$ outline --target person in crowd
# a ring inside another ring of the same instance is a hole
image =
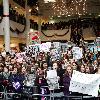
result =
[[[9,79],[8,79],[11,86],[14,92],[18,92],[18,93],[22,92],[22,88],[23,82],[22,76],[21,78],[17,68],[15,67],[9,77]]]
[[[13,69],[14,66],[10,64],[9,64],[8,68],[10,75],[12,73]]]
[[[57,72],[57,74],[59,77],[59,79],[62,75],[63,77],[64,71],[62,68],[61,64],[56,63],[58,62],[53,62],[53,70],[56,70]]]
[[[70,94],[69,88],[72,75],[73,71],[73,67],[72,69],[71,65],[68,65],[65,72],[63,76],[63,83],[64,89],[63,87],[63,92],[65,96],[69,96]]]
[[[65,58],[63,61],[63,69],[66,69],[67,65],[71,64],[70,63],[69,60]]]
[[[9,71],[7,67],[3,67],[3,73],[2,71],[3,79],[3,83],[2,83],[5,88],[9,83],[8,79],[10,75]]]
[[[78,70],[82,73],[85,73],[85,65],[83,63],[80,67],[80,70]]]
[[[43,69],[44,73],[44,77],[46,78],[48,67],[47,62],[45,60],[42,64],[41,68]]]
[[[97,60],[94,60],[92,65],[94,68],[94,70],[97,68],[98,64]]]
[[[59,87],[60,85],[59,89],[55,89],[55,93],[58,93],[62,91],[62,86],[63,86],[62,82],[62,78],[65,71],[65,69],[62,69],[61,63],[60,65],[59,63],[55,61],[54,63],[53,61],[53,70],[56,70],[57,74],[58,81],[59,83]]]
[[[36,77],[35,82],[35,86],[37,86],[38,92],[38,94],[49,94],[49,91],[47,81],[45,77],[44,76],[44,71],[40,68]],[[38,99],[40,100],[41,97],[39,95]]]
[[[10,76],[9,69],[6,67],[4,67],[3,70],[3,75],[6,80],[8,80],[9,76]]]
[[[76,71],[78,70],[78,66],[76,62],[73,62],[72,65],[73,70],[77,70]]]
[[[3,74],[3,67],[4,67],[1,63],[0,66],[0,83],[1,85],[4,79]]]
[[[90,66],[86,66],[88,67],[85,67],[85,73],[87,74],[91,74],[91,71]]]
[[[100,66],[99,64],[96,70],[96,74],[100,74]]]

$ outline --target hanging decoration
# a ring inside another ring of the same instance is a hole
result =
[[[47,37],[51,37],[58,36],[58,37],[65,36],[69,31],[69,27],[67,31],[68,32],[66,32],[63,34],[59,34],[59,35],[56,33],[54,33],[54,34],[50,36],[46,34],[42,31],[42,34]]]
[[[15,30],[10,27],[10,31],[15,32],[18,34],[20,33],[24,33],[25,29],[26,29],[26,25],[25,25],[23,30],[21,32],[20,30],[16,28]]]
[[[20,31],[20,30],[16,28],[15,31],[10,25],[10,31],[15,32],[18,34],[23,33],[24,33],[24,32],[26,28],[26,22],[22,31]]]

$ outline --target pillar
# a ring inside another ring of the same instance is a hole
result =
[[[41,32],[41,16],[38,16],[38,31]]]
[[[25,7],[25,11],[26,23],[26,32],[25,30],[26,34],[26,44],[28,47],[29,43],[29,37],[28,33],[30,32],[30,22],[29,15],[30,17],[29,8],[27,5],[27,0],[26,0]]]
[[[9,19],[9,0],[3,0],[3,12],[4,18],[3,16],[4,26],[4,39],[5,47],[5,51],[8,52],[10,51],[10,32]]]
[[[42,37],[40,36],[41,34],[41,20],[42,22],[41,15],[40,8],[38,6],[38,26],[39,38]],[[39,43],[41,43],[41,40],[39,39]]]

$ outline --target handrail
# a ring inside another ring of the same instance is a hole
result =
[[[60,97],[67,98],[69,100],[71,99],[69,98],[73,98],[75,100],[79,100],[77,99],[82,100],[86,98],[96,98],[92,96],[75,96],[71,95],[67,96],[63,95],[59,95],[59,92],[57,96],[54,92],[55,91],[52,92],[51,90],[50,94],[45,94],[39,93],[41,94],[35,93],[31,93],[33,94],[27,93],[26,94],[27,96],[32,97],[38,96],[42,97],[46,97],[53,98],[53,100],[54,100],[55,97],[62,98]],[[17,95],[22,96],[23,92],[21,93],[14,93],[16,92],[11,93],[7,92],[6,88],[7,90],[7,88],[6,86],[3,92],[0,92],[0,93],[4,94],[4,96],[5,100],[6,100],[10,99],[6,96],[9,94],[12,95],[16,95],[19,94]],[[96,97],[100,99],[100,96]],[[47,86],[41,86],[44,87],[49,87]],[[37,86],[32,86],[35,87],[39,87]],[[59,87],[64,87],[62,86],[61,86]],[[31,88],[31,87],[30,86],[30,88]],[[50,98],[50,100],[51,100],[51,99]]]

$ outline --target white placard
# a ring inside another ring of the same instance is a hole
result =
[[[61,52],[57,52],[59,51],[57,49],[53,49],[50,51],[51,55],[52,61],[55,60],[59,59],[60,57],[59,53]]]
[[[56,70],[51,70],[47,71],[47,82],[50,90],[58,89],[59,87],[58,79]]]
[[[47,76],[48,78],[52,78],[57,77],[57,73],[56,70],[51,70],[47,71]]]
[[[33,45],[30,45],[25,48],[25,52],[29,54],[32,54],[33,57],[36,57],[37,56],[37,52],[41,51],[40,50],[39,45],[41,44],[37,44]]]
[[[82,49],[78,47],[73,47],[72,51],[73,55],[73,59],[81,59],[83,55],[82,53]]]
[[[98,92],[100,81],[100,75],[98,74],[87,74],[76,71],[74,71],[74,72],[71,79],[69,90],[73,92],[77,92],[81,93],[86,94],[97,97],[98,96]]]
[[[28,86],[33,86],[34,85],[34,81],[36,77],[35,78],[34,74],[28,74],[28,75],[25,81],[25,85]]]
[[[43,43],[41,44],[40,45],[40,51],[43,52],[41,51],[45,52],[49,52],[49,47],[48,43]]]
[[[59,48],[60,46],[60,42],[53,42],[54,48]]]

